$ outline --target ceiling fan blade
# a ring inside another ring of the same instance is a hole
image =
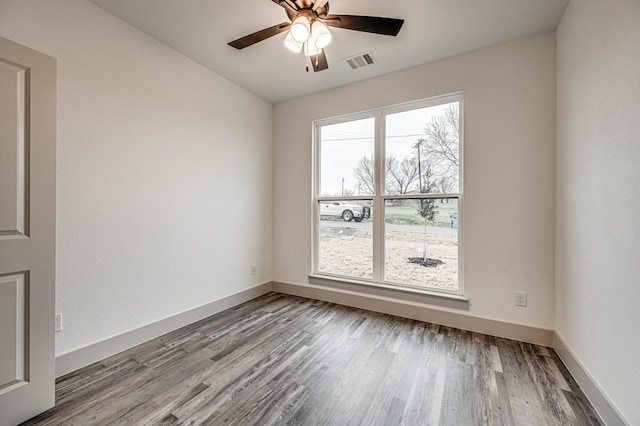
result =
[[[272,0],[273,2],[286,9],[289,9],[295,12],[297,12],[299,9],[294,0]]]
[[[320,50],[320,53],[317,55],[309,57],[311,61],[313,66],[314,72],[322,71],[323,70],[328,69],[328,64],[324,50]]]
[[[329,0],[315,0],[313,3],[312,10],[316,11],[321,8],[323,8],[328,1]]]
[[[291,26],[291,22],[283,22],[283,23],[261,30],[238,39],[227,44],[237,49],[242,49],[257,43],[287,30]]]
[[[346,29],[385,35],[396,36],[402,27],[404,20],[400,19],[368,16],[344,15],[329,15],[321,21],[327,24],[325,25]]]

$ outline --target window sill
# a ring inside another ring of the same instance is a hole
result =
[[[463,295],[443,293],[415,288],[403,287],[366,281],[362,281],[345,278],[311,274],[308,278],[309,283],[337,290],[361,293],[365,295],[371,296],[404,302],[418,303],[422,303],[463,310],[469,310],[469,298]]]

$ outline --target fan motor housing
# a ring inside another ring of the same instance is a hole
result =
[[[329,4],[328,2],[314,10],[313,9],[314,2],[304,1],[299,1],[295,4],[302,5],[298,11],[293,11],[289,9],[285,9],[288,17],[291,21],[295,20],[299,16],[306,16],[309,20],[326,19],[329,13]]]

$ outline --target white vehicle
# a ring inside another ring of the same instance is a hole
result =
[[[348,222],[352,220],[359,222],[370,217],[370,207],[356,204],[352,204],[346,201],[337,201],[333,202],[320,202],[320,216],[339,217]]]

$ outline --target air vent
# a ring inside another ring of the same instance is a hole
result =
[[[360,54],[344,59],[344,62],[352,69],[356,69],[368,66],[374,64],[375,60],[370,51],[364,53]]]

